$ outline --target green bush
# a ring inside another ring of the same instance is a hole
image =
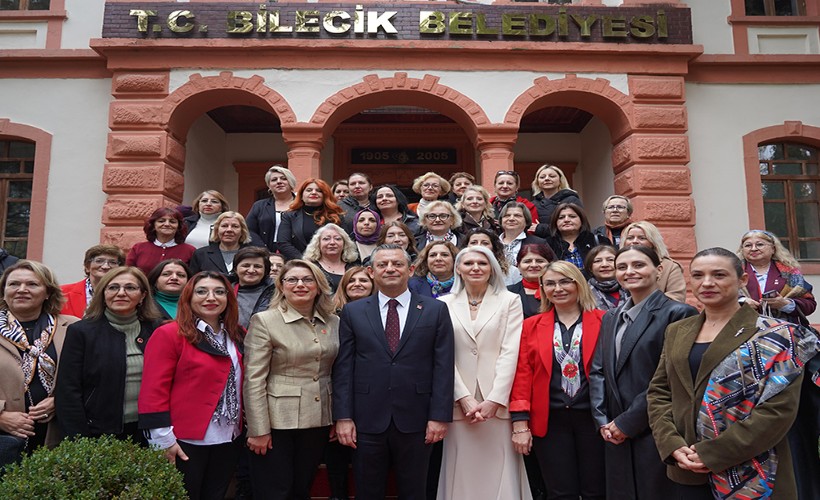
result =
[[[130,441],[121,441],[109,436],[98,438],[83,438],[65,441],[53,449],[40,448],[22,460],[20,464],[9,466],[0,485],[0,498],[11,499],[65,499],[88,500],[107,499],[130,500],[157,499],[187,499],[181,475],[162,455],[160,451],[143,448]]]

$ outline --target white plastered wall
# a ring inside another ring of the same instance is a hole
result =
[[[42,129],[52,135],[52,147],[48,186],[43,261],[54,269],[60,282],[65,283],[79,280],[83,277],[82,262],[85,249],[99,242],[102,210],[106,195],[102,190],[102,177],[108,133],[108,107],[111,83],[109,79],[88,80],[84,79],[49,80],[3,79],[0,95],[0,118]]]
[[[820,85],[725,85],[688,83],[686,87],[689,125],[689,143],[691,154],[692,187],[697,213],[696,236],[699,249],[720,246],[733,250],[737,248],[740,236],[749,228],[742,139],[744,135],[762,128],[782,124],[786,121],[800,120],[805,125],[820,126],[820,108],[811,104],[820,100]],[[820,287],[820,276],[808,276],[808,280],[816,287]],[[820,312],[811,317],[813,322],[820,322]]]
[[[101,37],[105,4],[105,0],[66,0],[65,7],[67,18],[63,25],[61,48],[66,49],[89,49],[89,40]]]
[[[694,44],[703,45],[705,54],[734,54],[734,46],[731,25],[726,21],[731,13],[731,6],[729,0],[685,0],[691,11]]]

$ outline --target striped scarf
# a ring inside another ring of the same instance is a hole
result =
[[[0,310],[0,335],[18,348],[21,352],[21,367],[23,372],[26,390],[27,390],[36,372],[47,394],[51,395],[53,392],[57,368],[56,363],[46,352],[53,339],[55,319],[53,315],[48,315],[48,326],[34,340],[33,345],[30,345],[25,331],[18,320],[7,310]]]
[[[699,440],[714,439],[731,426],[748,418],[755,407],[762,404],[781,392],[799,377],[806,362],[811,359],[818,350],[818,339],[810,329],[760,315],[757,322],[757,333],[722,360],[710,374],[696,423],[696,431]],[[709,478],[713,494],[716,499],[732,499],[765,498],[771,496],[774,490],[779,458],[776,450],[772,448],[740,464],[723,471],[710,473]]]

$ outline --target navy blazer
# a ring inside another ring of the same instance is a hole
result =
[[[392,354],[388,346],[379,309],[378,296],[374,295],[349,303],[342,310],[340,320],[340,349],[333,367],[333,420],[353,419],[359,433],[385,433],[392,419],[400,433],[425,432],[428,421],[451,422],[453,409],[454,373],[454,333],[448,309],[444,303],[434,299],[412,294],[406,322],[397,351]]]
[[[225,263],[218,243],[212,242],[208,246],[197,249],[193,254],[189,266],[192,275],[202,271],[211,271],[220,273],[227,276],[230,274]],[[240,245],[240,249],[249,246],[260,246],[253,243]]]
[[[259,235],[262,241],[271,252],[275,253],[278,247],[274,236],[276,233],[276,213],[275,204],[271,197],[254,202],[247,216],[246,221],[250,231]]]

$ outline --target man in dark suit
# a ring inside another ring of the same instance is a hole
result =
[[[370,297],[349,303],[341,312],[339,352],[333,368],[333,413],[339,442],[355,449],[353,461],[358,499],[384,499],[389,465],[394,463],[399,498],[424,500],[431,445],[443,439],[447,431],[447,423],[453,420],[454,351],[453,328],[446,305],[434,299],[411,294],[407,285],[413,270],[409,255],[398,245],[382,245],[373,252],[370,271],[378,292]]]

